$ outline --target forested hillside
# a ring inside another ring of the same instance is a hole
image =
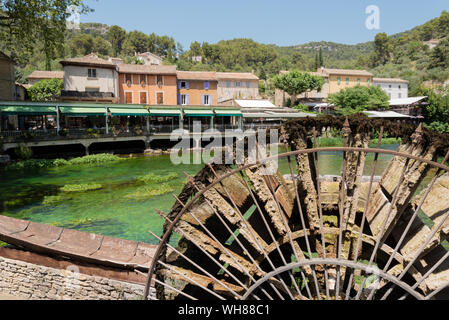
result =
[[[24,55],[17,72],[17,80],[24,83],[26,76],[36,69],[47,69],[56,70],[61,69],[59,62],[62,58],[81,56],[94,52],[103,57],[112,56],[122,57],[127,63],[138,63],[134,56],[136,52],[152,52],[163,57],[166,64],[176,64],[179,70],[205,70],[254,72],[262,79],[270,78],[281,70],[297,69],[311,71],[322,65],[329,68],[353,68],[371,70],[376,76],[391,77],[400,77],[410,81],[412,91],[418,91],[422,83],[429,80],[443,82],[449,78],[449,13],[444,11],[441,16],[413,29],[399,34],[388,36],[381,32],[372,42],[350,45],[322,41],[287,47],[281,47],[271,44],[262,44],[249,39],[222,40],[214,44],[194,42],[186,50],[171,37],[163,35],[147,34],[140,31],[127,32],[119,26],[111,26],[95,23],[81,24],[80,30],[67,30],[64,43],[53,56],[46,54],[43,43],[36,43],[33,54]],[[433,39],[439,39],[439,43],[433,50],[423,43]],[[0,50],[7,51],[5,44],[0,45]],[[194,56],[196,60],[201,56],[201,61],[192,61]]]

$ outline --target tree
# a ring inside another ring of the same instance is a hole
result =
[[[201,56],[203,55],[202,48],[201,44],[199,42],[195,41],[196,42],[191,43],[190,49],[191,55],[192,57],[197,56]]]
[[[126,38],[123,45],[123,49],[126,55],[133,55],[136,53],[141,53],[149,51],[149,37],[145,34],[143,32],[137,31],[130,31],[126,36]]]
[[[379,86],[357,86],[350,88],[344,89],[337,93],[330,94],[327,100],[328,102],[336,107],[336,113],[343,115],[348,115],[361,112],[368,110],[378,110],[387,109],[389,106],[389,97]]]
[[[71,48],[72,56],[83,55],[87,55],[94,52],[95,44],[95,39],[92,35],[88,34],[77,34],[72,40],[71,44]]]
[[[310,73],[304,73],[297,70],[294,70],[288,73],[275,76],[272,80],[273,86],[278,89],[282,90],[286,92],[291,96],[292,104],[293,105],[295,104],[297,95],[299,95],[306,92],[315,90],[320,91],[325,81],[323,77],[311,75]]]
[[[449,66],[449,39],[445,39],[441,40],[438,45],[434,48],[431,54],[431,59],[430,66],[433,68],[439,67],[444,68],[448,68]]]
[[[435,131],[442,133],[449,133],[449,89],[444,89],[440,88],[441,94],[432,89],[428,88],[421,87],[419,91],[419,95],[427,96],[427,105],[425,109],[425,123],[427,127]]]
[[[83,4],[83,0],[34,1],[24,0],[2,0],[0,3],[0,49],[17,61],[22,62],[26,60],[32,53],[37,42],[44,42],[44,53],[46,57],[46,64],[48,68],[51,60],[55,57],[57,51],[62,51],[66,27],[66,20],[70,15],[68,8],[72,6],[78,7],[81,14],[91,10]]]
[[[64,88],[64,84],[63,80],[59,79],[45,79],[36,83],[28,89],[28,93],[32,101],[39,102],[53,101],[55,97],[61,96],[61,92]]]
[[[117,57],[122,51],[123,43],[126,37],[126,31],[120,27],[116,25],[110,27],[106,35],[107,39],[110,41],[112,49],[112,53],[114,57]]]
[[[320,47],[319,52],[319,68],[324,66],[324,62],[323,57],[322,47]]]
[[[299,52],[294,52],[291,57],[292,64],[297,68],[297,69],[302,70],[306,69],[306,61],[303,55]]]
[[[107,41],[101,37],[96,37],[95,39],[94,37],[93,48],[93,52],[104,56],[108,56],[110,54],[111,48],[111,44]]]
[[[207,42],[203,42],[201,46],[201,49],[205,59],[206,59],[206,61],[212,58],[213,56],[213,47]]]
[[[388,37],[386,33],[378,33],[375,38],[374,42],[375,46],[375,51],[378,64],[379,65],[385,65],[390,59],[392,48],[389,37]]]

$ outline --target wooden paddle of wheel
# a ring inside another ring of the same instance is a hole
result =
[[[449,263],[446,238],[449,233],[449,167],[445,166],[449,153],[440,164],[432,161],[436,156],[436,148],[422,141],[422,128],[418,128],[407,144],[402,144],[398,151],[380,149],[383,132],[382,127],[376,148],[368,148],[370,137],[362,134],[353,134],[347,120],[343,129],[345,146],[341,148],[316,148],[317,136],[315,129],[302,137],[292,140],[285,136],[286,153],[264,159],[256,164],[234,165],[208,165],[188,182],[169,214],[157,211],[166,220],[162,238],[152,233],[161,243],[149,272],[144,296],[147,300],[150,287],[156,288],[157,299],[195,299],[311,300],[334,299],[346,300],[371,299],[435,299],[448,297]],[[343,156],[342,176],[329,181],[320,175],[318,152],[340,152]],[[287,161],[289,173],[287,180],[280,172],[266,176],[266,167],[274,160]],[[376,180],[375,176],[379,155],[394,156],[381,178]],[[374,157],[371,168],[365,168],[367,156]],[[175,233],[179,241],[175,244],[169,241]],[[371,175],[363,178],[364,170]]]

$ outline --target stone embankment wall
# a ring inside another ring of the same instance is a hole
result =
[[[25,299],[48,300],[139,300],[142,298],[144,286],[137,284],[133,284],[109,279],[96,276],[91,276],[78,273],[76,267],[61,270],[10,259],[0,257],[0,294],[10,295]]]

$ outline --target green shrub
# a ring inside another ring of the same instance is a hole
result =
[[[342,138],[319,138],[317,139],[318,147],[339,147],[344,145],[344,139]]]
[[[20,161],[9,165],[5,167],[5,170],[23,170],[38,169],[51,167],[53,166],[53,162],[52,160],[40,159],[30,159],[28,160]]]
[[[303,104],[298,104],[300,105],[293,106],[293,109],[299,110],[303,112],[307,112],[308,114],[309,110],[309,107],[307,105]]]
[[[31,148],[23,144],[22,143],[19,147],[14,150],[19,159],[26,160],[32,158],[33,154],[33,152]]]
[[[56,97],[60,96],[61,92],[64,88],[64,84],[63,80],[59,79],[45,79],[36,83],[31,87],[27,90],[30,97],[32,101],[52,101]]]
[[[52,166],[59,167],[63,166],[68,165],[68,161],[64,159],[57,159],[53,160]]]

